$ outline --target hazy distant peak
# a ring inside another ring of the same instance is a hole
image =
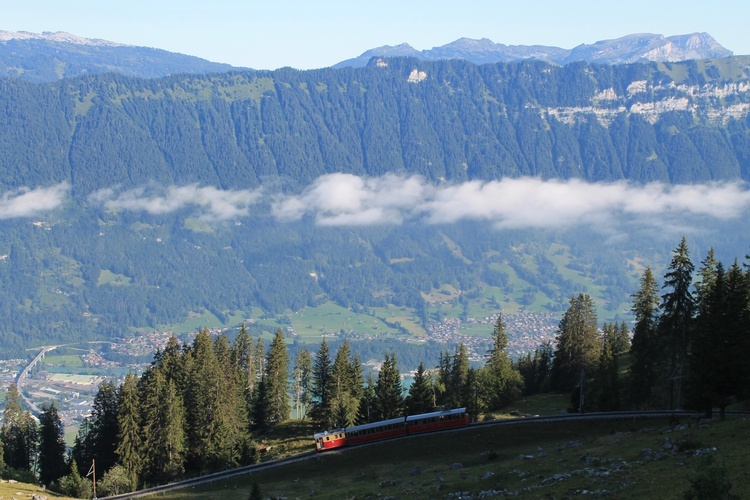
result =
[[[732,56],[733,52],[721,46],[709,33],[696,33],[666,37],[660,34],[636,33],[613,39],[601,40],[591,44],[582,44],[570,49],[538,45],[505,45],[486,38],[479,39],[461,38],[445,45],[426,50],[419,51],[406,44],[395,46],[386,46],[369,50],[358,57],[343,61],[333,67],[356,66],[365,66],[372,57],[389,57],[408,56],[426,60],[449,59],[463,59],[478,64],[501,62],[529,59],[536,59],[561,64],[577,61],[583,61],[607,64],[623,64],[641,61],[678,61]]]
[[[121,47],[127,45],[100,39],[92,39],[79,36],[69,33],[60,31],[56,32],[42,32],[42,34],[23,31],[17,32],[0,30],[0,41],[5,42],[13,40],[43,40],[53,42],[69,43],[79,45]]]

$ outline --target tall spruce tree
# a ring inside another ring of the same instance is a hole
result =
[[[138,458],[143,461],[142,474],[143,481],[147,484],[158,484],[171,481],[179,477],[184,472],[186,453],[185,413],[182,401],[172,380],[168,381],[160,369],[152,369],[144,380],[142,410],[143,434],[144,438],[142,456]],[[213,456],[207,454],[207,460],[214,460]]]
[[[431,383],[429,374],[426,371],[423,362],[420,362],[413,381],[409,389],[406,401],[407,412],[411,415],[432,412],[435,408],[435,397],[434,388]]]
[[[598,411],[612,411],[619,410],[620,403],[619,368],[616,351],[617,345],[617,338],[619,327],[611,323],[605,323],[602,328],[602,344],[599,365],[594,378],[594,382],[595,404]]]
[[[93,402],[90,425],[90,430],[86,438],[90,440],[86,447],[92,456],[86,458],[88,463],[95,459],[97,477],[101,477],[112,467],[116,464],[117,460],[116,450],[118,441],[119,430],[117,412],[117,390],[114,381],[106,381],[101,383]]]
[[[357,424],[363,424],[372,422],[377,420],[377,397],[375,393],[375,381],[372,375],[368,375],[366,384],[364,386],[358,410]]]
[[[686,369],[688,352],[696,307],[691,290],[694,267],[689,257],[689,253],[685,236],[675,250],[667,272],[664,277],[663,288],[668,290],[662,297],[659,331],[664,340],[667,349],[668,369],[667,377],[669,384],[668,395],[669,409],[679,408]]]
[[[29,427],[30,416],[22,408],[21,398],[15,383],[11,383],[7,392],[1,432],[3,445],[4,461],[7,467],[19,470],[31,470],[33,464],[30,458],[36,450],[36,442]]]
[[[279,328],[268,352],[266,363],[266,378],[265,376],[266,390],[267,420],[271,425],[289,419],[290,410],[288,390],[288,371],[287,366],[289,361],[286,346],[281,329]]]
[[[140,396],[138,391],[137,378],[132,373],[128,373],[118,392],[117,414],[119,431],[116,453],[118,458],[118,462],[125,470],[129,476],[132,484],[135,484],[140,473],[143,461],[143,445],[140,422]]]
[[[704,260],[704,267],[700,270],[701,282],[697,288],[699,314],[695,321],[695,327],[689,357],[689,368],[686,390],[686,406],[705,411],[707,416],[712,416],[713,407],[720,407],[720,417],[724,419],[726,406],[743,391],[743,381],[747,381],[747,375],[741,368],[745,362],[746,354],[743,350],[748,324],[748,281],[737,262],[725,273],[721,263],[714,263],[712,273],[707,268]]]
[[[640,287],[637,293],[633,295],[633,310],[635,323],[630,351],[632,361],[629,373],[629,398],[637,410],[653,406],[654,389],[658,382],[658,377],[662,370],[664,348],[657,330],[659,319],[659,308],[658,285],[649,266],[644,272],[640,280]]]
[[[39,478],[42,484],[48,485],[58,480],[67,473],[66,456],[66,444],[64,440],[64,429],[56,407],[54,401],[49,407],[44,406],[39,416],[39,424],[40,428],[39,437],[39,454],[38,458],[39,468]]]
[[[224,441],[221,411],[222,383],[221,378],[223,374],[215,354],[213,343],[209,331],[204,328],[199,331],[189,351],[189,371],[185,403],[188,444],[188,471],[202,473],[223,469],[222,458],[224,454],[220,444]]]
[[[311,414],[312,418],[319,426],[327,428],[333,425],[331,384],[332,370],[332,363],[328,345],[324,337],[316,354],[313,369],[313,391],[312,410]]]
[[[335,427],[347,427],[352,425],[356,422],[360,396],[362,391],[361,382],[357,375],[358,366],[353,357],[347,340],[344,341],[338,350],[331,371],[331,388],[334,423]]]
[[[404,404],[403,387],[397,365],[395,353],[390,354],[386,353],[384,361],[379,372],[375,388],[375,392],[377,404],[378,416],[380,420],[385,420],[397,417],[403,415]]]
[[[295,416],[299,419],[305,419],[307,416],[307,411],[312,399],[313,380],[312,375],[313,368],[311,355],[309,349],[300,349],[297,354],[293,371],[293,389]]]
[[[590,296],[585,293],[571,298],[569,308],[565,313],[559,325],[556,338],[557,342],[557,348],[554,355],[552,371],[552,380],[554,389],[561,392],[571,391],[580,381],[583,373],[586,378],[592,377],[598,366],[599,357],[601,350],[601,340],[597,331],[597,318],[593,302]]]
[[[505,329],[505,325],[502,319],[502,314],[499,314],[493,329],[492,340],[493,344],[486,362],[485,369],[487,373],[485,386],[488,390],[485,398],[491,408],[496,409],[501,408],[509,404],[519,397],[523,389],[523,383],[520,373],[514,367],[507,353],[508,339]]]

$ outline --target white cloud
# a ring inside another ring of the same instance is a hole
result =
[[[721,219],[737,218],[750,207],[750,192],[744,183],[713,183],[697,185],[671,185],[659,183],[641,185],[624,182],[604,183],[590,183],[580,180],[543,180],[536,178],[509,178],[496,181],[473,181],[451,185],[435,185],[418,176],[402,177],[390,174],[380,178],[363,178],[348,174],[332,174],[321,177],[301,194],[282,197],[273,205],[273,213],[281,220],[294,220],[306,215],[313,216],[318,224],[349,226],[384,224],[397,224],[408,218],[423,217],[430,223],[451,223],[463,220],[485,220],[500,228],[562,228],[578,226],[609,228],[625,221],[651,225],[674,219],[687,220],[697,216]]]
[[[191,206],[196,207],[200,213],[201,217],[210,220],[225,220],[249,215],[250,206],[256,204],[260,198],[261,194],[260,190],[223,190],[213,187],[203,187],[193,184],[188,186],[160,188],[154,186],[142,187],[120,192],[110,188],[100,190],[93,193],[89,196],[89,201],[103,206],[108,209],[119,209],[133,211],[144,211],[151,214],[167,214]]]
[[[51,187],[30,189],[28,188],[20,188],[14,191],[4,193],[0,195],[0,219],[5,219],[34,216],[46,211],[53,210],[61,206],[65,198],[70,191],[70,187],[68,183],[64,182]]]
[[[432,183],[419,176],[402,176],[391,174],[376,178],[337,173],[320,177],[301,193],[292,195],[275,194],[270,211],[280,221],[290,221],[312,216],[316,224],[328,226],[365,226],[402,223],[407,220],[420,220],[432,224],[453,223],[465,220],[479,220],[501,229],[560,229],[586,226],[609,232],[628,231],[639,227],[688,228],[698,220],[728,220],[739,217],[750,208],[750,192],[744,183],[734,182],[682,185],[654,183],[644,185],[625,182],[591,183],[580,180],[543,180],[536,178],[510,178],[494,181],[470,181],[459,184]],[[109,208],[163,214],[193,208],[206,220],[223,220],[249,216],[251,206],[261,203],[263,190],[227,190],[189,185],[180,187],[164,187],[150,186],[127,190],[103,189],[91,194],[89,201]]]
[[[378,178],[364,178],[350,174],[336,173],[320,177],[300,195],[283,197],[272,206],[274,215],[283,220],[292,220],[301,218],[305,214],[313,214],[320,225],[346,225],[351,226],[400,223],[416,205],[424,200],[434,188],[429,185],[420,177],[402,177],[391,174]]]

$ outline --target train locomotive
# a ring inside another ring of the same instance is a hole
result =
[[[345,446],[354,445],[407,435],[429,432],[468,425],[469,419],[465,408],[458,408],[449,410],[439,411],[397,418],[333,430],[329,430],[314,434],[316,449],[320,452]]]

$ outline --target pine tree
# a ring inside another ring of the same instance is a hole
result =
[[[324,338],[316,355],[313,370],[313,395],[311,416],[316,423],[322,427],[328,428],[333,425],[331,384],[332,372],[332,362],[330,356],[328,344]]]
[[[509,404],[519,397],[523,389],[523,384],[520,374],[514,367],[507,353],[508,340],[501,314],[499,314],[494,326],[492,337],[493,345],[485,364],[487,384],[483,384],[487,389],[485,398],[492,409],[500,408]]]
[[[88,464],[92,458],[96,460],[96,471],[97,477],[102,477],[117,461],[116,451],[118,440],[119,430],[117,414],[117,389],[113,381],[106,381],[101,383],[93,402],[90,425],[90,430],[86,437],[89,441],[86,447],[92,455],[86,459]]]
[[[347,340],[344,341],[338,350],[331,371],[331,396],[335,427],[347,427],[352,425],[356,422],[359,405],[359,398],[362,391],[361,384],[361,368],[358,360],[353,357]]]
[[[669,390],[669,409],[674,409],[680,407],[681,391],[693,326],[693,317],[696,309],[695,302],[691,290],[694,267],[689,257],[689,253],[685,237],[683,237],[680,243],[673,253],[673,257],[667,272],[664,277],[663,288],[670,290],[662,296],[659,332],[664,339],[667,350]]]
[[[18,470],[32,470],[34,464],[37,451],[39,435],[38,427],[30,412],[22,410],[21,398],[15,383],[11,383],[6,396],[6,403],[4,412],[2,429],[0,433],[2,437],[4,455],[3,460],[7,467]]]
[[[467,406],[466,395],[466,391],[469,369],[469,364],[468,353],[465,345],[462,343],[455,347],[454,353],[451,359],[450,376],[446,385],[446,402],[449,408],[454,408]]]
[[[630,351],[632,360],[629,376],[630,387],[629,396],[635,407],[639,409],[652,407],[652,399],[663,359],[663,345],[657,331],[659,308],[658,286],[650,268],[646,268],[641,278],[639,291],[633,297],[633,309],[635,324]]]
[[[167,381],[160,369],[150,369],[146,378],[142,378],[143,384],[142,421],[144,441],[142,454],[138,459],[143,461],[143,480],[148,484],[157,484],[172,481],[181,475],[184,470],[186,454],[185,413],[182,401],[177,392],[174,381]],[[216,461],[212,454],[206,453],[206,459]]]
[[[273,424],[284,421],[289,418],[290,409],[288,398],[288,355],[281,329],[278,330],[269,350],[266,363],[266,390],[267,420],[269,424]]]
[[[375,387],[375,391],[377,406],[379,420],[385,420],[397,417],[403,415],[404,398],[403,397],[403,388],[399,371],[398,371],[395,353],[390,355],[386,353],[385,358],[380,370]]]
[[[630,351],[631,345],[630,333],[626,323],[622,321],[619,326],[616,333],[616,338],[614,347],[614,351],[616,355],[622,354],[626,353]]]
[[[134,484],[142,466],[143,457],[141,456],[143,443],[141,438],[140,415],[140,397],[138,392],[137,379],[132,373],[128,373],[118,392],[117,414],[119,431],[116,453],[118,457],[118,463],[125,468]]]
[[[620,396],[618,375],[619,369],[616,353],[617,336],[619,328],[614,324],[607,324],[602,326],[602,345],[598,368],[594,378],[594,383],[596,398],[596,408],[600,411],[614,411],[619,409]]]
[[[367,383],[364,385],[362,394],[359,404],[357,422],[358,425],[372,422],[377,419],[377,397],[375,393],[375,382],[371,374],[367,379]]]
[[[222,373],[209,332],[204,328],[197,335],[190,350],[190,367],[185,403],[188,443],[188,470],[201,473],[221,469],[223,465],[221,459],[224,451],[219,444],[223,441],[221,421],[221,401]]]
[[[563,392],[571,391],[580,381],[582,372],[588,377],[592,377],[597,367],[602,344],[597,331],[597,318],[591,297],[585,293],[571,299],[569,308],[565,313],[558,328],[557,338],[557,348],[554,355],[552,371],[552,383],[555,390]]]
[[[431,412],[435,410],[435,396],[432,384],[431,385],[429,375],[425,369],[424,365],[421,361],[415,374],[414,380],[409,389],[408,395],[406,399],[406,403],[407,413],[411,415]]]
[[[294,407],[296,419],[306,419],[307,408],[312,398],[312,358],[308,349],[300,349],[297,354],[293,371],[293,385],[292,389],[294,398]]]
[[[40,428],[39,437],[39,455],[38,459],[39,467],[39,478],[42,483],[47,486],[51,483],[56,481],[67,473],[67,467],[65,462],[66,454],[66,444],[64,440],[64,429],[56,407],[54,402],[48,407],[43,407],[39,417]]]

